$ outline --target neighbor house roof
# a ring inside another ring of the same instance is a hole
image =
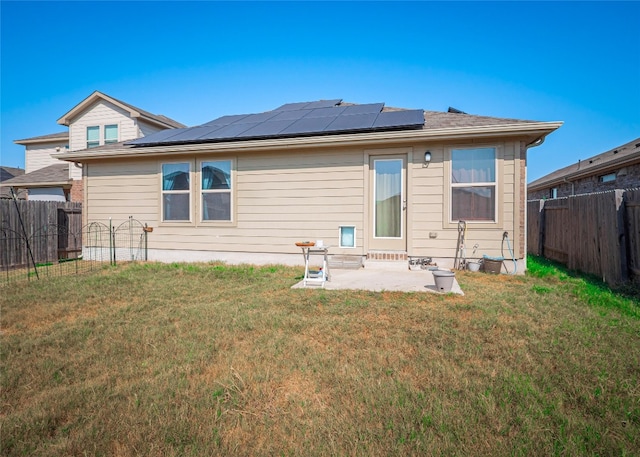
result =
[[[7,187],[11,186],[18,188],[45,187],[53,187],[70,186],[71,182],[69,175],[69,163],[61,163],[48,166],[29,173],[21,175],[0,183],[0,186]]]
[[[54,156],[64,160],[81,161],[125,155],[129,157],[155,155],[169,153],[187,153],[196,151],[265,150],[292,147],[299,149],[335,145],[409,143],[421,140],[488,137],[517,135],[525,138],[529,144],[533,144],[561,126],[562,122],[544,122],[471,115],[460,112],[443,112],[384,107],[384,103],[362,104],[343,103],[340,99],[311,102],[291,103],[263,113],[224,116],[195,127],[162,131],[136,140]]]
[[[25,170],[20,168],[8,167],[0,166],[0,185],[9,180],[17,176],[24,175]],[[0,187],[0,198],[12,198],[12,196],[9,187]]]
[[[570,181],[596,174],[603,174],[609,171],[634,163],[640,163],[640,137],[636,139],[617,147],[592,157],[585,160],[580,160],[576,163],[555,171],[532,182],[528,186],[528,190],[531,191],[549,188],[566,181]]]
[[[107,95],[98,91],[94,92],[65,114],[58,120],[58,124],[69,126],[72,119],[94,103],[100,100],[104,100],[117,106],[128,112],[132,118],[139,118],[153,124],[166,128],[180,128],[185,127],[183,124],[163,115],[156,115],[127,103]]]
[[[33,137],[24,139],[14,140],[14,143],[24,145],[40,143],[49,143],[58,141],[62,143],[69,140],[69,135],[68,131],[64,132],[61,132],[50,134]]]

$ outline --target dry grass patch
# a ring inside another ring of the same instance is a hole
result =
[[[6,290],[0,299],[2,314],[2,454],[11,455],[469,455],[633,455],[640,446],[640,409],[639,398],[640,322],[631,303],[585,298],[580,284],[561,274],[515,277],[460,273],[458,277],[466,296],[289,289],[301,274],[300,268],[145,264],[120,266],[95,275],[36,282]]]

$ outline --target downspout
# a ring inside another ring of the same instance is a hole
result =
[[[543,144],[546,138],[547,137],[543,136],[526,145],[525,146],[525,157],[529,156],[528,155],[528,149],[530,148],[539,146]],[[527,228],[528,226],[528,215],[525,207],[524,216],[524,247],[528,246]],[[528,200],[528,192],[526,183],[527,179],[527,167],[525,165],[525,181],[524,191],[525,193],[524,198],[525,204]],[[523,257],[523,262],[524,264],[523,271],[527,271],[527,254],[526,248]],[[515,254],[514,256],[513,256],[515,261]],[[516,241],[514,238],[514,243]],[[504,242],[504,236],[503,239]]]
[[[570,181],[569,182],[565,176],[563,179],[564,183],[571,184],[571,196],[574,196],[575,194],[575,183]]]

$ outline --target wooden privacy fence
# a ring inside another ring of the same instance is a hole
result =
[[[640,189],[629,189],[575,196],[549,200],[528,201],[528,225],[527,229],[528,243],[528,252],[565,264],[569,268],[596,275],[611,285],[618,285],[630,279],[640,280]]]
[[[0,227],[1,247],[0,266],[13,268],[22,267],[32,262],[31,255],[33,255],[33,262],[48,262],[54,260],[76,258],[82,253],[82,204],[77,202],[60,202],[0,200]],[[30,253],[25,247],[25,239],[29,241]]]

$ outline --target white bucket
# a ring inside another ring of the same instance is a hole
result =
[[[478,272],[480,269],[481,264],[478,262],[468,262],[467,265],[468,270],[474,272]]]

